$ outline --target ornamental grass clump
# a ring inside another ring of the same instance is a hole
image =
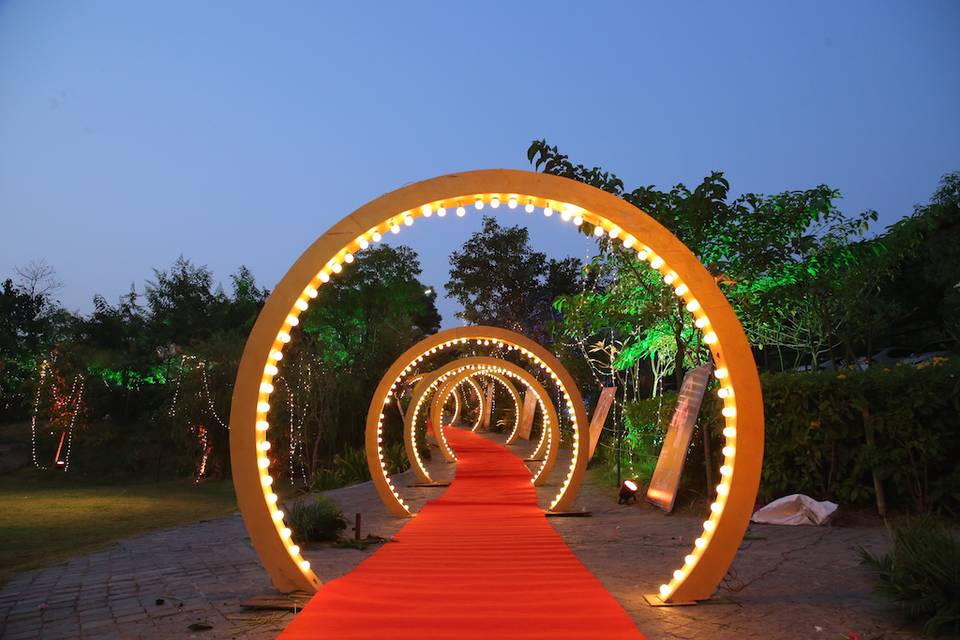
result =
[[[932,635],[960,633],[960,541],[945,525],[931,518],[921,518],[892,530],[892,549],[886,555],[876,556],[860,548],[862,562],[868,566],[878,580],[877,592],[890,601],[910,619],[922,624],[925,633]]]
[[[347,525],[341,510],[335,502],[326,496],[317,496],[313,503],[305,500],[295,503],[289,511],[287,521],[293,532],[293,537],[300,542],[335,541]]]

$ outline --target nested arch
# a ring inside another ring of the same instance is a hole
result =
[[[401,381],[428,357],[449,348],[471,344],[478,347],[492,347],[514,353],[531,368],[540,369],[557,387],[563,397],[573,434],[573,450],[572,461],[549,508],[554,511],[568,510],[577,496],[586,468],[585,446],[580,443],[589,441],[586,434],[580,439],[581,431],[587,428],[586,412],[581,396],[571,375],[553,354],[534,341],[520,334],[502,328],[482,326],[466,326],[442,331],[425,338],[400,355],[384,375],[374,394],[368,411],[365,435],[367,458],[374,486],[392,514],[403,517],[411,514],[399,491],[386,473],[382,436],[383,423],[386,407],[401,387]],[[405,446],[413,467],[428,476],[415,445],[409,435],[412,431],[408,427],[423,401],[423,395],[417,401],[411,399],[405,418]],[[434,425],[434,434],[439,448],[448,460],[456,460],[455,455],[446,442],[441,429]],[[417,383],[420,389],[433,382],[435,375],[427,374]]]
[[[536,396],[544,418],[544,433],[549,445],[543,462],[533,475],[532,482],[536,485],[543,484],[555,464],[560,440],[559,425],[559,417],[547,391],[534,376],[524,369],[510,362],[497,358],[480,356],[458,359],[438,369],[429,388],[422,388],[419,396],[411,399],[411,404],[416,412],[430,392],[437,389],[430,404],[430,421],[435,437],[449,450],[442,432],[442,408],[445,387],[451,387],[478,374],[513,377],[522,383]],[[405,441],[408,447],[415,447],[415,433],[413,429],[417,417],[414,413],[414,419],[405,425]],[[428,471],[424,468],[419,457],[415,455],[411,460],[412,467],[421,468],[424,475],[429,477]],[[519,409],[519,398],[515,395],[514,400]]]
[[[482,170],[444,176],[409,185],[375,199],[338,222],[309,247],[274,288],[249,335],[239,367],[231,407],[231,457],[237,499],[252,542],[275,586],[282,591],[317,589],[320,583],[291,539],[271,487],[268,433],[272,384],[285,344],[319,287],[337,275],[356,252],[422,218],[443,218],[449,211],[489,207],[514,216],[541,210],[545,216],[557,213],[564,222],[595,225],[597,235],[609,235],[659,272],[686,304],[713,355],[723,403],[725,448],[720,483],[703,531],[677,570],[659,588],[664,601],[689,601],[707,598],[713,593],[733,559],[748,524],[759,483],[763,449],[763,414],[760,384],[749,343],[733,311],[711,275],[676,237],[645,213],[613,195],[587,185],[555,176],[515,170]],[[588,456],[577,454],[565,482],[569,483]],[[586,416],[575,415],[576,421],[586,426]]]
[[[437,392],[443,397],[441,406],[446,408],[446,404],[450,397],[456,397],[456,389],[463,382],[469,381],[474,382],[477,377],[489,377],[494,384],[498,384],[504,388],[513,403],[515,412],[515,424],[511,432],[515,431],[519,421],[520,401],[520,397],[512,383],[507,376],[489,371],[484,373],[466,377],[461,381],[454,385],[447,384]],[[449,424],[455,424],[456,420],[452,417]],[[471,429],[475,431],[481,423],[477,422],[476,426]],[[484,397],[481,401],[485,404],[486,400]],[[481,410],[486,408],[481,405]]]

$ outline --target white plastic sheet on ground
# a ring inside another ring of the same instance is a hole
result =
[[[803,494],[792,494],[773,501],[755,512],[752,517],[752,521],[758,523],[784,525],[821,525],[828,521],[838,507],[838,504],[827,501],[817,501]]]

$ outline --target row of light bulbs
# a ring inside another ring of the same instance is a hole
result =
[[[487,202],[496,210],[505,198],[508,208],[516,209],[521,199],[525,200],[524,211],[532,214],[539,204],[547,218],[559,210],[562,221],[571,221],[577,226],[588,220],[594,224],[594,236],[601,237],[607,235],[613,240],[620,240],[625,249],[635,249],[639,260],[648,262],[650,267],[662,273],[665,283],[673,287],[675,294],[687,301],[686,308],[695,318],[695,326],[702,331],[704,343],[710,345],[716,359],[719,355],[715,348],[717,337],[699,303],[690,293],[689,289],[669,267],[664,259],[646,246],[638,245],[638,240],[604,218],[571,204],[512,194],[480,194],[470,197],[454,198],[456,216],[463,217],[467,212],[461,201],[472,199],[476,210],[482,210]],[[290,341],[290,332],[298,323],[298,315],[308,308],[308,300],[317,297],[317,287],[342,271],[342,264],[354,262],[353,251],[366,249],[373,243],[381,241],[385,232],[398,234],[403,226],[413,226],[415,216],[431,217],[435,213],[440,219],[447,215],[448,200],[436,203],[425,203],[367,231],[339,251],[317,275],[313,283],[305,288],[288,315],[265,365],[257,411],[257,428],[261,440],[268,426],[266,418],[269,407],[267,400],[272,389],[270,381],[276,373],[276,364],[282,357],[282,347]],[[711,505],[711,515],[704,525],[704,533],[695,540],[693,551],[685,557],[684,565],[675,571],[670,582],[659,587],[661,597],[668,598],[695,566],[707,546],[722,513],[730,487],[736,448],[736,406],[732,388],[727,381],[728,371],[721,367],[714,374],[720,382],[719,395],[724,401],[725,435],[724,462],[720,469],[721,481],[717,488],[718,499]],[[266,472],[270,461],[266,458],[269,442],[264,448],[258,447],[258,463],[262,471],[261,480],[266,501],[282,539],[286,541],[291,554],[305,572],[309,570],[309,563],[299,555],[299,549],[290,542],[290,529],[282,526],[283,513],[276,510],[276,497],[269,489],[272,479]],[[572,401],[555,374],[550,370],[552,379],[561,387],[574,430],[574,455],[560,491],[551,504],[551,509],[558,503],[570,482],[580,453],[579,432]],[[511,346],[532,358],[545,370],[547,366],[527,349]],[[458,341],[454,340],[433,348],[431,353]],[[403,504],[394,487],[393,494]],[[398,381],[391,386],[391,394]]]

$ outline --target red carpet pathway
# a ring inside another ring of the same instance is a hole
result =
[[[508,638],[531,639],[643,639],[624,610],[572,553],[538,508],[530,474],[522,460],[502,446],[469,431],[447,427],[447,436],[458,457],[456,479],[440,498],[430,502],[388,543],[346,576],[325,584],[280,636],[283,640],[298,640],[310,638],[399,640]]]

